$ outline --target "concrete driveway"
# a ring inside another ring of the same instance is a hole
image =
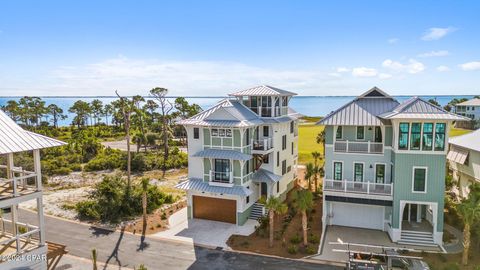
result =
[[[259,223],[253,220],[249,220],[242,226],[221,222],[198,219],[187,219],[187,208],[184,208],[169,217],[170,228],[168,230],[156,233],[150,236],[161,238],[196,244],[214,248],[219,247],[229,249],[226,243],[229,237],[234,234],[241,235],[249,235],[255,231],[255,227]]]

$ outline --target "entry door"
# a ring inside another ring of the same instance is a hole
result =
[[[268,197],[267,195],[268,193],[267,188],[267,184],[263,182],[261,184],[261,196],[263,196],[267,198]]]
[[[378,183],[385,183],[385,165],[383,164],[376,164],[375,167],[375,182]]]

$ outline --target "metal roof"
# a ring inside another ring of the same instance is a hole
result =
[[[267,170],[263,169],[259,169],[254,174],[253,173],[251,178],[253,182],[264,182],[275,183],[279,181],[283,177],[279,175],[277,175]]]
[[[262,85],[254,87],[248,89],[242,90],[229,94],[231,96],[289,96],[298,95],[295,93],[291,92],[277,88],[267,85]]]
[[[247,154],[237,151],[233,150],[213,149],[209,148],[211,149],[206,149],[198,152],[193,155],[195,157],[213,158],[222,159],[244,160],[248,160],[252,159],[252,155]]]
[[[455,106],[480,106],[480,99],[476,98],[460,103],[456,104]]]
[[[38,134],[25,130],[17,124],[0,109],[0,154],[14,153],[58,146],[65,145],[65,143],[61,141]]]
[[[240,196],[248,196],[253,193],[251,190],[241,186],[226,187],[218,186],[214,186],[198,178],[192,178],[188,180],[180,183],[174,187],[185,190],[192,190],[211,193],[222,194],[226,194]]]
[[[468,149],[480,152],[480,129],[479,129],[470,133],[454,137],[449,138],[449,144],[455,145]]]
[[[451,146],[446,158],[451,161],[461,164],[465,164],[465,160],[466,161],[469,154],[469,151],[460,147],[458,147],[454,145]]]

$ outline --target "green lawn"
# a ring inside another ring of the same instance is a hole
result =
[[[323,148],[321,144],[316,144],[316,138],[317,134],[325,128],[322,126],[318,126],[313,123],[305,123],[299,125],[299,147],[298,151],[299,153],[298,164],[306,164],[310,162],[314,163],[313,162],[313,158],[311,154],[314,151],[318,151],[323,155]]]
[[[451,128],[449,134],[450,137],[453,137],[466,134],[472,132],[472,130],[456,128]]]

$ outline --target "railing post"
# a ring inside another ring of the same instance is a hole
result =
[[[347,190],[347,184],[345,179],[342,181],[344,185],[344,191],[346,194]]]
[[[349,142],[350,141],[346,140],[346,152],[349,152]]]
[[[229,173],[230,183],[233,183],[233,171],[232,171],[230,172]]]
[[[370,182],[367,182],[367,194],[370,194]]]
[[[369,139],[368,143],[368,147],[367,152],[369,153],[373,152],[371,150],[371,142]]]

